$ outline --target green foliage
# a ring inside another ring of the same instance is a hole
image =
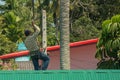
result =
[[[11,12],[6,13],[4,16],[6,23],[6,27],[5,25],[4,30],[6,35],[11,41],[16,42],[18,41],[16,40],[18,40],[20,36],[19,35],[21,34],[21,30],[19,29],[18,31],[17,25],[18,27],[17,23],[21,20],[20,19],[19,17],[15,15],[13,11],[9,11]],[[12,38],[11,36],[12,34]],[[17,34],[17,35],[16,36],[16,34]]]
[[[0,55],[5,54],[12,52],[16,50],[16,44],[13,42],[8,39],[10,38],[8,38],[4,35],[0,34],[0,43],[1,41],[0,46],[1,46],[0,49]]]
[[[119,62],[112,59],[108,59],[110,60],[103,60],[98,63],[98,65],[97,69],[120,69],[120,63]]]
[[[1,41],[0,46],[1,46],[0,49],[0,55],[5,54],[12,52],[16,50],[16,44],[9,39],[6,35],[6,33],[7,29],[5,27],[6,23],[2,23],[6,20],[5,19],[2,15],[0,18],[0,43]],[[6,31],[5,32],[5,30],[6,30]]]
[[[70,34],[71,38],[70,39],[71,41],[71,42],[83,40],[95,38],[97,38],[99,34],[99,31],[95,28],[90,19],[91,18],[88,18],[84,16],[85,17],[81,17],[73,23],[73,27],[71,28],[73,28],[71,32],[71,36]]]
[[[120,15],[115,15],[117,16],[113,16],[110,20],[105,20],[102,25],[102,31],[98,42],[96,48],[97,46],[97,49],[95,57],[100,60],[98,67],[98,69],[120,69],[120,58],[119,54],[120,56],[119,50],[120,52],[120,45],[119,47],[120,43]]]
[[[16,42],[21,38],[23,39],[24,38],[24,34],[23,34],[25,27],[26,26],[28,26],[30,21],[31,16],[30,18],[31,13],[29,9],[24,6],[26,5],[22,5],[28,0],[13,0],[15,1],[11,0],[6,0],[6,2],[4,6],[3,4],[4,9],[4,13],[0,13],[2,14],[0,17],[1,17],[0,19],[1,25],[0,29],[1,45],[2,46],[0,50],[1,55],[4,54],[8,53],[13,52],[16,50]],[[11,6],[11,9],[7,8]],[[25,25],[26,23],[27,25]]]
[[[5,61],[0,60],[0,70],[16,70],[17,69],[17,65],[15,63],[14,59],[9,59],[11,60],[3,60]]]

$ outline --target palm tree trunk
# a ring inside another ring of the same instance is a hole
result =
[[[70,68],[70,55],[69,40],[69,0],[60,0],[60,69],[65,70],[69,70]]]

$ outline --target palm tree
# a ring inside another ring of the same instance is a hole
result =
[[[60,0],[60,69],[65,70],[69,70],[70,68],[70,57],[69,42],[69,0]]]

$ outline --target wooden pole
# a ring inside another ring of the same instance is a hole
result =
[[[42,10],[42,48],[44,48],[45,53],[47,53],[47,49],[46,51],[47,45],[47,36],[46,32],[47,34],[46,25],[46,10]]]

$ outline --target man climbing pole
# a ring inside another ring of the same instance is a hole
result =
[[[29,30],[25,30],[25,33],[24,31],[26,38],[24,42],[26,47],[30,52],[30,54],[34,67],[35,70],[46,70],[48,68],[49,62],[50,59],[48,55],[41,51],[40,52],[40,48],[39,48],[37,43],[37,39],[36,39],[39,33],[40,33],[40,29],[37,25],[36,26],[32,20],[32,25],[34,29],[34,33],[33,33]],[[42,60],[42,66],[39,66],[39,60]]]

